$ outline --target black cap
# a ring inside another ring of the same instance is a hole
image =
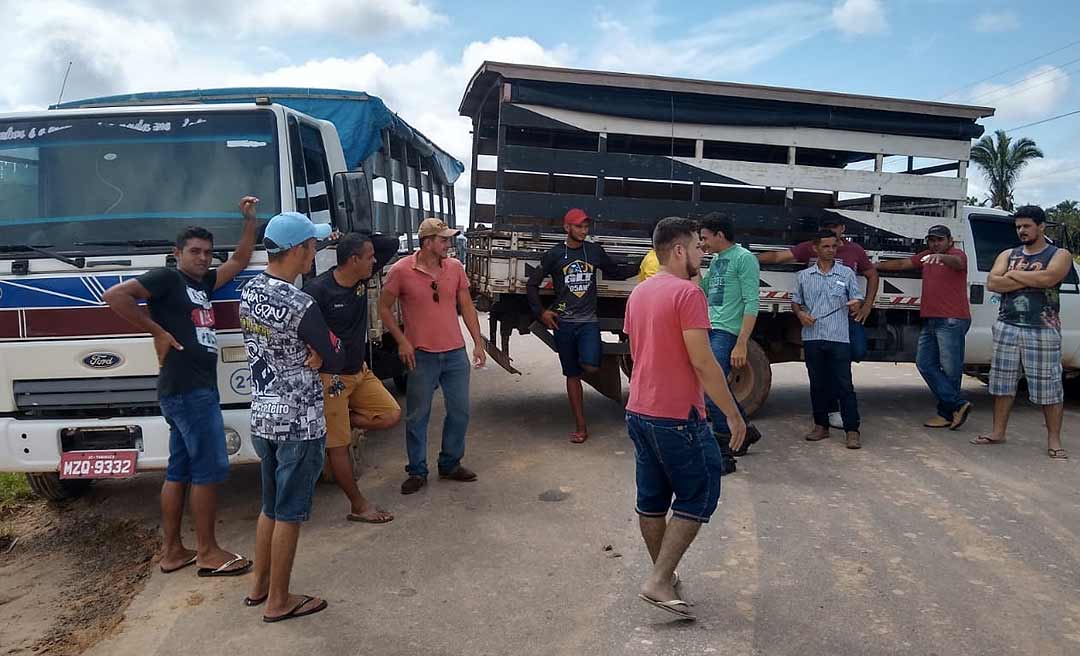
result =
[[[843,217],[835,214],[826,214],[819,222],[819,226],[824,227],[835,225],[844,225],[845,221]]]
[[[927,232],[927,237],[934,236],[948,239],[952,239],[951,230],[946,226],[942,225],[935,225],[929,228]]]

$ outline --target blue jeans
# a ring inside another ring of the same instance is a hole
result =
[[[966,336],[971,324],[970,319],[942,318],[924,318],[922,322],[922,328],[919,337],[916,360],[917,368],[937,400],[937,414],[951,421],[954,414],[965,402],[961,389],[965,355],[965,346]]]
[[[808,372],[814,421],[816,425],[828,429],[829,425],[828,416],[831,404],[838,399],[845,431],[858,431],[860,424],[856,395],[853,386],[851,372],[851,346],[847,343],[822,340],[810,340],[803,343],[805,362]]]
[[[427,477],[427,436],[433,398],[437,388],[442,387],[445,404],[446,416],[443,425],[441,449],[438,460],[439,473],[448,474],[458,467],[465,451],[465,439],[469,421],[469,385],[471,365],[465,349],[460,349],[442,353],[434,353],[415,350],[416,367],[408,373],[406,401],[406,443],[409,462],[405,470],[411,475]]]
[[[602,352],[602,343],[601,334],[598,321],[580,323],[560,322],[554,333],[554,337],[564,376],[580,378],[585,372],[582,365],[588,365],[596,368],[600,367]]]
[[[720,451],[707,423],[694,410],[689,418],[682,420],[654,418],[632,413],[625,414],[628,433],[635,446],[636,468],[636,511],[644,517],[666,517],[668,510],[675,516],[705,524],[715,511],[720,496],[723,471]]]
[[[726,376],[730,376],[731,366],[731,353],[737,341],[737,335],[719,329],[709,329],[709,335],[711,349]],[[716,404],[706,395],[706,406],[709,418],[714,432],[721,435],[730,435],[730,430],[725,416]],[[725,473],[729,470],[728,464],[734,456],[726,439],[719,439],[721,452],[725,463]],[[747,418],[745,410],[735,401],[740,413],[745,421]]]
[[[228,478],[229,468],[222,414],[217,390],[212,388],[200,388],[185,393],[160,397],[159,404],[163,415],[170,429],[169,452],[166,474],[167,481],[204,485],[224,482]]]
[[[262,514],[272,520],[289,523],[299,523],[309,520],[316,483],[324,467],[326,440],[322,438],[311,440],[270,440],[257,436],[252,436],[253,447],[260,458]]]

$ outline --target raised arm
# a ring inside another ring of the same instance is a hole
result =
[[[893,272],[915,270],[921,268],[910,258],[906,257],[904,258],[892,259],[887,261],[879,262],[876,266],[877,271],[882,272]]]
[[[1072,265],[1072,257],[1068,250],[1060,249],[1053,256],[1049,265],[1046,269],[1038,271],[1022,271],[1014,270],[1003,273],[1004,278],[1021,284],[1025,287],[1040,288],[1048,288],[1058,285],[1067,275]]]
[[[726,418],[731,432],[730,447],[734,452],[741,447],[745,437],[746,426],[728,386],[726,378],[711,349],[707,329],[689,329],[682,332],[684,344],[698,379],[711,400],[718,406]]]
[[[1005,250],[998,255],[992,268],[988,275],[986,286],[990,291],[1001,294],[1019,290],[1027,286],[1023,283],[1017,280],[1004,277],[1008,270],[1008,262],[1011,250]]]
[[[253,196],[245,196],[240,202],[240,209],[244,220],[242,234],[231,257],[216,270],[215,290],[220,288],[229,282],[238,274],[246,268],[250,261],[255,245],[257,229],[256,216],[256,209],[259,199]]]

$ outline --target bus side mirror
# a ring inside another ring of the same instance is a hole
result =
[[[371,191],[366,174],[362,171],[347,171],[335,174],[333,187],[338,217],[344,219],[344,224],[338,228],[344,232],[373,232],[373,209]]]

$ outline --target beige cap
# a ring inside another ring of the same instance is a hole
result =
[[[445,222],[437,218],[432,217],[424,220],[419,226],[418,235],[420,239],[433,236],[452,237],[456,236],[460,231],[449,227]]]

